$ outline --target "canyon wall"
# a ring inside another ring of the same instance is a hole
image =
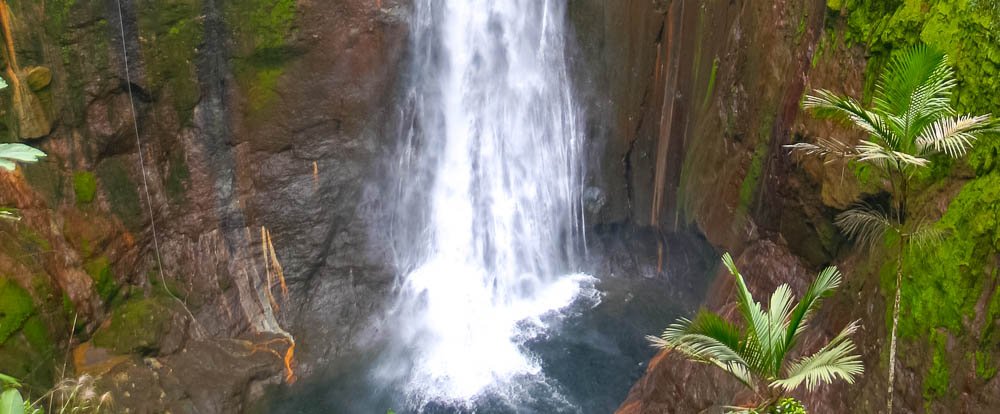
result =
[[[795,159],[781,146],[828,136],[851,144],[864,137],[844,125],[815,120],[800,110],[800,98],[810,89],[825,88],[860,98],[870,97],[873,81],[893,51],[921,41],[951,54],[959,81],[956,103],[961,112],[997,112],[995,72],[999,63],[994,31],[998,24],[997,10],[984,3],[952,1],[690,1],[576,2],[571,15],[580,41],[584,92],[591,93],[591,119],[605,119],[607,123],[591,129],[607,141],[598,180],[610,194],[597,219],[628,223],[654,233],[660,262],[670,251],[684,248],[670,235],[695,233],[718,250],[731,252],[760,299],[785,282],[801,295],[814,274],[827,265],[837,265],[846,273],[844,286],[827,302],[803,348],[814,349],[820,338],[829,338],[851,320],[860,319],[863,326],[856,337],[867,371],[855,385],[839,384],[810,393],[796,393],[812,412],[876,412],[884,405],[888,338],[886,297],[892,294],[893,250],[887,247],[864,253],[842,237],[832,223],[834,215],[859,200],[880,198],[879,185],[847,165]],[[995,182],[996,139],[980,141],[967,162],[944,162],[920,178],[921,214],[951,234],[943,245],[906,259],[897,392],[899,412],[977,412],[995,405],[1000,393],[996,372],[998,314],[996,287],[996,199],[990,183]],[[750,400],[734,380],[665,351],[656,356],[621,407],[620,413],[700,412]],[[732,278],[719,271],[703,305],[732,316]]]
[[[114,391],[118,406],[141,412],[238,412],[260,383],[294,379],[349,351],[372,325],[368,319],[382,303],[393,276],[368,222],[378,219],[377,188],[366,188],[380,172],[378,157],[392,147],[391,109],[405,51],[407,4],[394,1],[56,0],[4,0],[4,78],[12,85],[2,92],[2,141],[27,143],[49,154],[43,161],[0,174],[0,202],[20,210],[21,221],[0,221],[0,365],[5,373],[24,379],[32,392],[42,392],[64,373],[101,375],[103,387]]]

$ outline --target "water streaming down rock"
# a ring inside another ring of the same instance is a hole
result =
[[[581,137],[564,55],[565,4],[561,1],[512,0],[424,0],[416,2],[412,27],[413,69],[402,136],[404,148],[399,159],[398,209],[393,229],[400,272],[399,299],[395,309],[399,345],[406,348],[396,358],[409,362],[392,374],[402,378],[407,396],[418,404],[436,401],[467,404],[485,393],[513,396],[510,390],[541,379],[539,362],[524,350],[524,342],[544,331],[544,320],[581,297],[593,297],[593,279],[573,272],[572,259],[583,244],[579,190],[582,182]]]

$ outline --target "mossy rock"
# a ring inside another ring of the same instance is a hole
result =
[[[116,297],[119,291],[119,288],[109,261],[107,257],[101,256],[84,264],[84,268],[86,272],[93,280],[96,291],[105,304],[110,304]]]
[[[97,176],[107,196],[113,213],[131,230],[138,230],[142,228],[143,222],[143,211],[136,181],[132,180],[130,171],[120,158],[112,158],[101,163],[97,170]]]
[[[52,80],[52,74],[51,70],[45,67],[32,67],[25,70],[26,72],[25,79],[31,90],[36,91],[42,90],[51,84]]]
[[[11,336],[0,348],[0,366],[5,374],[11,375],[19,379],[28,386],[28,389],[45,390],[49,389],[52,385],[55,372],[56,354],[56,348],[49,335],[44,323],[39,315],[34,315],[25,320],[20,331]]]
[[[35,163],[25,164],[20,166],[29,185],[41,194],[49,206],[56,206],[60,204],[64,197],[64,184],[62,172],[58,165],[58,160],[54,159],[52,155]]]
[[[146,355],[155,354],[159,349],[161,341],[167,334],[171,327],[173,312],[168,299],[160,297],[152,298],[133,298],[113,309],[111,318],[95,332],[92,340],[95,346],[111,350],[120,354],[127,354],[134,353]]]
[[[79,171],[74,174],[73,178],[74,192],[76,196],[76,202],[79,204],[88,204],[93,201],[96,193],[97,185],[96,178],[93,173],[86,171]]]
[[[22,329],[25,323],[35,312],[34,301],[28,292],[10,279],[5,277],[0,277],[0,345],[2,345],[15,333]]]

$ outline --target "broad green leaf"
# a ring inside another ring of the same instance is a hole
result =
[[[9,389],[0,394],[0,414],[24,414],[24,402],[20,394],[17,390]]]
[[[7,386],[14,387],[19,387],[20,383],[18,379],[8,375],[0,373],[0,382]]]

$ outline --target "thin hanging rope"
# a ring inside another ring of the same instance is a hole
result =
[[[200,324],[183,301],[174,294],[167,285],[163,268],[160,250],[155,216],[147,180],[147,173],[144,164],[143,152],[138,125],[137,114],[135,107],[130,74],[129,62],[124,25],[124,20],[121,3],[121,0],[116,0],[119,17],[125,72],[131,115],[133,119],[133,128],[138,152],[139,162],[142,173],[142,183],[149,213],[154,246],[154,251],[160,278],[163,289],[175,300],[180,303],[185,311],[195,324],[196,330],[200,330]]]

